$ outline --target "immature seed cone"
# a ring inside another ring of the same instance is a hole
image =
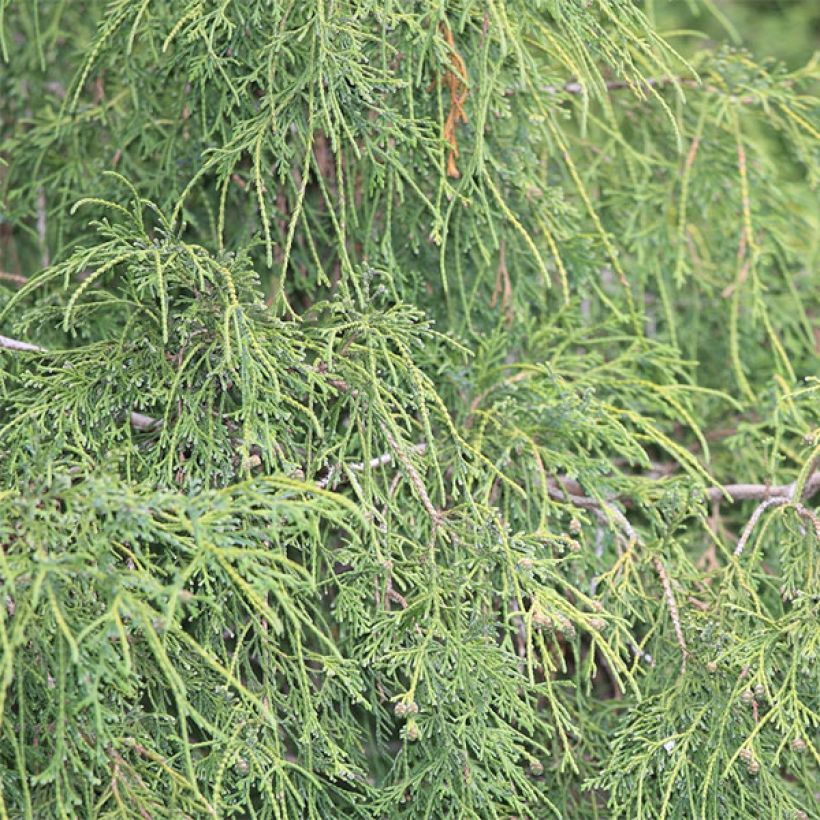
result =
[[[532,623],[535,628],[540,630],[549,628],[552,626],[552,622],[551,618],[539,609],[533,610]]]
[[[806,751],[807,745],[805,741],[801,737],[797,737],[792,740],[791,745],[792,750],[797,753],[801,754]]]
[[[413,742],[419,739],[420,733],[417,725],[414,720],[409,720],[406,729],[406,736],[409,741]]]

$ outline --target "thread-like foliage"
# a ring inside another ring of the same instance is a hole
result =
[[[788,67],[740,48],[742,34],[712,1],[669,7],[630,0],[449,0],[438,2],[294,0],[0,0],[0,686],[0,818],[357,817],[386,818],[806,818],[818,812],[820,456],[817,59]],[[705,19],[732,44],[693,49],[680,30]]]

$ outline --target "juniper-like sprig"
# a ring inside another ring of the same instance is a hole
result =
[[[733,45],[697,51],[659,19],[691,13],[621,0],[390,2],[0,0],[0,331],[0,817],[432,817],[807,817],[817,812],[819,474],[816,60],[791,68]],[[732,39],[739,36],[711,3],[702,3]]]

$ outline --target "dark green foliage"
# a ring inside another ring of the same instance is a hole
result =
[[[0,0],[0,183],[0,800],[0,817],[801,818],[818,813],[820,411],[816,61],[788,67],[733,46],[675,50],[670,15],[728,26],[711,2],[678,8],[620,0],[461,0],[454,2],[239,0]]]

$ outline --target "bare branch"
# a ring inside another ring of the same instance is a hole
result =
[[[133,411],[130,414],[130,422],[132,427],[138,430],[146,431],[159,429],[162,425],[162,420],[158,419]]]
[[[408,457],[400,448],[396,441],[384,425],[382,430],[389,445],[407,471],[410,480],[417,492],[430,518],[436,523],[440,520],[440,515],[433,505],[430,499],[420,475]]]
[[[791,502],[795,485],[775,485],[738,483],[706,488],[703,495],[714,504],[725,500],[734,503],[746,500],[771,501],[770,507],[776,502],[781,504]],[[554,499],[567,502],[584,509],[601,511],[601,503],[586,496],[583,488],[577,480],[566,475],[549,480],[548,492]],[[31,343],[0,335],[0,348],[21,352],[48,352],[45,348]],[[359,462],[348,465],[350,469],[359,472],[364,471],[366,467],[373,469],[393,463],[394,453],[387,452],[371,459],[367,464]],[[153,430],[161,427],[162,421],[133,411],[130,418],[132,426],[138,430]],[[805,485],[802,498],[809,498],[820,489],[820,470],[816,470],[809,478]],[[634,532],[625,517],[613,507],[605,505],[611,516],[626,530],[625,524],[631,530],[630,539],[634,541]],[[330,482],[334,470],[330,474],[317,482],[317,486],[324,489]],[[407,464],[387,432],[389,443],[406,468]],[[426,450],[426,444],[420,443],[412,447],[413,452],[422,453]],[[409,474],[417,490],[420,479],[414,470]],[[759,513],[749,521],[752,526],[759,517]],[[742,538],[738,546],[741,552],[745,542]],[[0,272],[0,278],[14,276]],[[347,388],[347,384],[339,383],[340,389]]]
[[[632,90],[638,92],[644,92],[650,89],[657,89],[669,86],[682,86],[711,94],[727,94],[724,90],[714,85],[705,84],[694,78],[684,77],[666,76],[655,78],[646,78],[633,82],[621,79],[607,81],[605,85],[607,91]],[[575,95],[583,95],[586,89],[582,83],[577,81],[569,81],[561,85],[542,85],[539,90],[546,94],[553,95],[564,93]],[[759,101],[753,96],[747,95],[734,100],[743,104],[751,105]],[[514,92],[508,90],[508,95]]]
[[[728,485],[722,487],[711,487],[704,491],[709,500],[718,502],[727,500],[726,495],[730,496],[728,500],[733,503],[745,500],[754,500],[763,501],[773,498],[787,496],[790,500],[794,485],[780,485],[750,484],[741,483]],[[820,469],[811,475],[806,483],[802,497],[807,499],[820,489]]]
[[[367,468],[376,469],[393,463],[394,456],[393,453],[387,452],[372,458],[367,463],[361,462],[355,462],[347,465],[348,469],[358,472],[362,472]],[[337,468],[333,467],[324,478],[317,481],[316,484],[320,489],[328,486]],[[410,450],[421,455],[426,451],[427,445],[423,442],[414,445]]]
[[[606,83],[606,87],[609,91],[633,88],[645,88],[656,87],[673,84],[696,84],[696,81],[672,77],[664,77],[660,78],[648,78],[639,83],[630,83],[625,80],[611,80]],[[540,90],[548,94],[568,93],[576,95],[584,94],[584,85],[577,81],[570,81],[561,86],[549,85],[542,86]]]
[[[5,280],[13,282],[22,285],[27,284],[28,280],[25,276],[0,270],[0,280]]]
[[[8,350],[28,352],[47,352],[44,348],[33,344],[0,335],[0,347]]]
[[[745,527],[734,551],[735,556],[741,555],[756,524],[765,510],[771,507],[789,505],[801,516],[811,522],[817,537],[820,541],[820,519],[811,511],[798,501],[793,500],[791,494],[767,499],[757,506]]]
[[[653,564],[661,582],[664,591],[664,595],[673,625],[676,639],[682,653],[681,673],[685,672],[687,659],[689,652],[682,629],[679,613],[674,594],[668,574],[664,565],[659,556],[653,557]]]

